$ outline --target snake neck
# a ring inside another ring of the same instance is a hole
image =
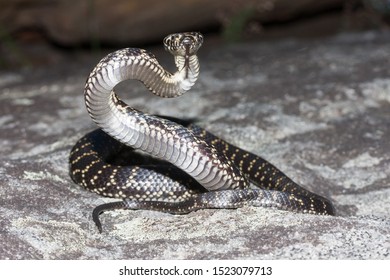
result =
[[[114,91],[115,86],[121,82],[127,80],[139,80],[153,93],[158,96],[170,98],[180,96],[191,88],[195,83],[199,74],[199,64],[197,56],[193,55],[188,57],[175,56],[175,62],[178,69],[173,75],[167,71],[159,64],[154,55],[144,50],[128,48],[110,54],[101,60],[91,73],[86,83],[84,94],[86,104],[88,112],[93,120],[104,130],[116,138],[111,132],[113,123],[115,130],[119,126],[128,126],[133,118],[129,114],[130,111],[137,111],[123,103],[117,107],[118,99]]]
[[[198,77],[200,68],[199,65],[198,59],[196,55],[193,55],[188,57],[178,56],[175,57],[175,63],[178,70],[173,76],[173,80],[181,81],[181,90],[185,92],[189,90],[195,83]]]
[[[92,119],[108,134],[124,144],[170,162],[186,172],[206,188],[210,190],[245,187],[247,183],[239,172],[214,151],[203,141],[194,136],[189,130],[178,124],[139,111],[129,106],[118,98],[114,91],[114,87],[123,80],[133,79],[141,81],[148,89],[156,95],[163,97],[174,97],[179,96],[190,89],[196,81],[199,74],[199,64],[196,55],[185,57],[175,57],[175,61],[178,71],[172,74],[164,70],[152,54],[140,49],[125,49],[113,53],[103,58],[91,73],[87,81],[84,93],[87,109]]]

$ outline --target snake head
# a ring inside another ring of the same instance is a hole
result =
[[[185,32],[183,33],[177,33],[168,35],[164,39],[164,45],[165,49],[175,56],[188,56],[195,55],[198,50],[201,46],[203,42],[203,37],[201,33],[195,32]]]

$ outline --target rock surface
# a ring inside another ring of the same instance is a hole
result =
[[[77,139],[95,127],[86,112],[83,102],[82,90],[89,71],[97,62],[98,58],[70,60],[68,64],[63,64],[41,69],[1,73],[0,78],[0,130],[1,134],[0,197],[0,259],[248,259],[390,259],[390,253],[390,95],[390,33],[360,33],[342,35],[319,40],[288,40],[260,43],[246,43],[208,48],[207,43],[200,52],[201,70],[200,80],[192,91],[183,97],[172,100],[160,99],[147,93],[140,83],[131,82],[120,85],[118,89],[123,97],[130,91],[126,101],[139,109],[158,114],[198,119],[199,124],[227,140],[268,159],[295,180],[312,191],[328,197],[334,201],[338,215],[331,217],[299,214],[269,209],[249,207],[235,210],[203,210],[179,216],[149,211],[118,211],[106,213],[101,216],[104,228],[103,234],[98,233],[91,219],[91,211],[97,205],[111,200],[86,191],[74,184],[68,176],[68,154]],[[172,60],[169,55],[157,52],[164,65]]]

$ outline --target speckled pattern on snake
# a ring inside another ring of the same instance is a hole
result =
[[[272,207],[280,209],[313,214],[334,215],[334,209],[330,201],[301,187],[270,163],[257,156],[232,145],[187,121],[150,115],[131,107],[119,99],[113,88],[122,81],[132,79],[141,81],[154,95],[169,98],[178,97],[190,89],[197,80],[199,73],[199,65],[197,52],[203,42],[202,34],[194,32],[171,34],[164,39],[164,48],[174,56],[177,72],[172,74],[165,70],[151,53],[137,48],[126,48],[109,54],[100,61],[90,74],[86,82],[84,94],[87,110],[92,119],[101,128],[86,135],[75,144],[70,155],[70,174],[74,182],[91,191],[107,197],[116,198],[121,200],[97,206],[93,212],[93,219],[101,233],[102,229],[98,216],[104,211],[118,209],[144,209],[161,211],[177,214],[182,214],[205,208],[236,208],[246,206]]]

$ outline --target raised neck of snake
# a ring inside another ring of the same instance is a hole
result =
[[[230,165],[225,158],[219,156],[202,140],[197,139],[192,133],[180,125],[139,111],[129,106],[118,98],[114,91],[114,87],[122,81],[132,79],[141,81],[153,94],[163,97],[177,97],[189,90],[197,80],[199,73],[199,64],[196,52],[204,40],[199,33],[181,33],[168,36],[164,41],[166,49],[174,55],[178,70],[172,75],[161,66],[153,55],[144,50],[131,48],[120,50],[108,55],[99,62],[88,78],[85,88],[85,100],[88,112],[93,120],[108,134],[127,145],[168,161],[185,171],[206,188],[210,190],[229,188],[240,188],[248,185],[239,171]]]

